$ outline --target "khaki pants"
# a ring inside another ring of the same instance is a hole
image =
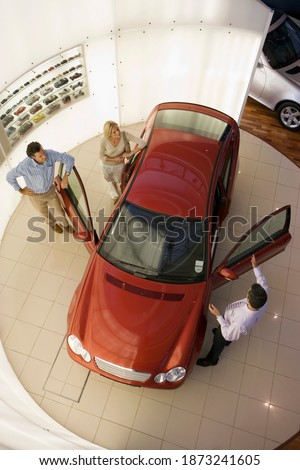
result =
[[[38,212],[44,217],[46,222],[51,226],[54,226],[56,223],[65,227],[68,227],[69,223],[65,216],[64,210],[62,208],[58,197],[56,193],[54,184],[47,193],[37,194],[32,196],[28,196],[31,203]]]

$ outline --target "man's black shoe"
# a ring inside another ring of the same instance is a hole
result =
[[[198,359],[196,363],[198,365],[204,367],[212,366],[216,366],[217,364],[218,363],[214,363],[209,360],[205,358],[200,358],[202,359]]]

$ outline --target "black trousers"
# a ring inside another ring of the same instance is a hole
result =
[[[221,326],[219,325],[214,334],[213,343],[213,344],[206,358],[208,360],[214,364],[218,364],[219,357],[225,346],[227,346],[232,343],[230,342],[232,341],[226,341],[221,332]]]

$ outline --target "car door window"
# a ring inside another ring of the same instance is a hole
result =
[[[239,245],[227,259],[226,267],[230,267],[242,259],[251,255],[256,251],[272,243],[273,242],[286,232],[288,220],[287,219],[287,211],[281,211],[273,216],[268,216],[253,229],[246,234]]]
[[[227,192],[229,187],[230,171],[233,154],[233,149],[231,145],[230,148],[228,150],[226,155],[224,164],[220,175],[220,179],[223,185],[226,192]]]
[[[241,238],[214,271],[212,279],[213,288],[219,287],[227,282],[226,279],[233,279],[246,272],[252,269],[251,261],[251,257],[254,253],[258,264],[262,264],[269,259],[284,251],[291,239],[289,231],[291,212],[291,208],[289,205],[281,208],[264,218],[256,224],[245,234]]]
[[[73,167],[72,171],[68,178],[68,188],[65,189],[65,194],[77,216],[79,224],[74,224],[81,226],[88,232],[93,233],[93,227],[86,192],[76,167]],[[64,174],[65,170],[65,164],[60,164],[58,172],[59,177],[62,178]],[[68,213],[68,208],[66,204],[67,212]],[[79,227],[77,227],[77,228],[79,232]],[[73,214],[68,214],[69,216]]]

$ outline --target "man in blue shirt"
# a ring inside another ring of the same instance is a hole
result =
[[[24,195],[28,196],[31,203],[44,218],[49,225],[58,233],[62,233],[63,229],[59,223],[69,232],[74,232],[66,218],[55,189],[54,182],[55,162],[60,162],[65,164],[66,170],[63,178],[60,184],[62,188],[67,188],[68,184],[68,177],[73,168],[75,160],[72,156],[66,153],[61,153],[50,149],[44,150],[41,144],[37,142],[31,142],[27,147],[27,157],[18,164],[15,168],[8,172],[6,179],[13,187],[17,191]],[[23,177],[26,185],[22,189],[17,180],[18,177]]]

